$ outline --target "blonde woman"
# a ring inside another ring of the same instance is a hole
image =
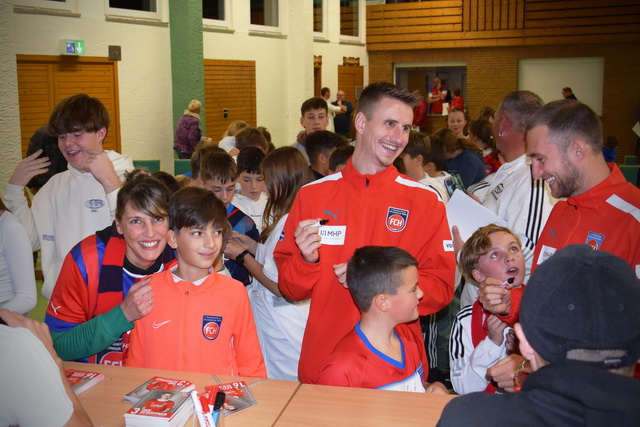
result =
[[[196,146],[202,138],[202,134],[199,125],[200,122],[201,102],[195,99],[194,99],[189,102],[188,109],[184,111],[184,114],[179,121],[176,127],[174,139],[174,149],[180,159],[190,159],[194,151]]]

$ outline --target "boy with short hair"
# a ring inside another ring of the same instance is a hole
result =
[[[50,164],[48,157],[40,157],[42,150],[37,151],[20,162],[8,182],[4,199],[6,205],[25,227],[30,238],[33,250],[41,250],[41,259],[44,282],[42,293],[46,298],[50,298],[65,257],[74,245],[86,237],[110,225],[114,219],[118,191],[127,171],[134,170],[131,158],[112,151],[103,151],[103,142],[107,135],[110,119],[108,111],[100,100],[85,94],[77,94],[64,99],[58,103],[52,112],[48,124],[49,133],[57,137],[60,150],[68,163],[68,170],[55,175],[35,195],[30,209],[23,190],[31,178],[47,171]]]
[[[487,369],[508,356],[507,335],[510,329],[500,318],[485,311],[477,299],[473,304],[462,308],[455,318],[451,332],[449,349],[450,353],[451,381],[455,391],[460,395],[478,391],[493,393],[497,390],[496,386],[487,375]],[[492,224],[477,229],[464,244],[460,253],[460,266],[463,273],[471,284],[484,282],[489,278],[500,280],[507,289],[518,289],[524,286],[523,282],[526,270],[519,237],[507,228]]]
[[[268,142],[266,138],[262,132],[258,129],[254,127],[248,127],[236,135],[236,148],[241,151],[242,149],[250,147],[256,147],[260,149],[265,153],[268,151]]]
[[[203,141],[197,145],[195,150],[190,160],[191,172],[183,174],[190,178],[188,185],[194,186],[202,188],[202,182],[200,176],[200,165],[203,157],[204,157],[209,153],[219,151],[225,151],[217,145],[213,143],[206,143]]]
[[[352,331],[340,340],[321,368],[318,383],[328,385],[421,392],[425,391],[425,378],[423,366],[427,366],[423,339],[406,323],[415,321],[418,317],[418,304],[424,293],[418,286],[418,263],[407,251],[396,247],[366,246],[356,250],[347,267],[347,284],[354,301],[361,314],[361,319]],[[428,386],[426,391],[448,394],[446,388],[439,382]]]
[[[240,150],[237,159],[237,169],[239,173],[239,179],[240,191],[236,193],[231,203],[238,208],[253,220],[258,230],[262,230],[262,218],[268,199],[268,195],[265,191],[265,182],[260,170],[260,165],[265,156],[264,152],[260,149],[256,147],[248,147]]]
[[[208,153],[202,157],[200,165],[200,179],[204,188],[213,192],[216,197],[222,201],[227,210],[227,218],[231,225],[233,232],[247,235],[257,242],[259,238],[259,232],[253,220],[243,212],[231,203],[235,193],[237,178],[237,166],[231,155],[221,150]],[[247,287],[251,280],[247,269],[243,266],[245,251],[233,259],[227,259],[224,263],[233,278],[241,282]]]
[[[452,176],[446,171],[446,155],[441,145],[430,144],[430,148],[425,155],[424,164],[424,170],[429,176],[438,180],[443,186],[446,180]]]
[[[345,145],[336,148],[331,154],[329,161],[329,167],[330,173],[335,173],[340,171],[345,168],[349,159],[353,154],[356,148],[352,145]]]
[[[329,122],[328,108],[325,99],[314,97],[306,100],[301,106],[301,116],[300,121],[301,125],[304,129],[304,131],[299,132],[296,143],[295,141],[292,146],[300,150],[309,163],[309,157],[306,151],[306,137],[312,133],[319,130],[326,130]]]
[[[126,366],[256,377],[266,377],[266,372],[247,292],[239,282],[215,272],[212,266],[223,246],[228,226],[225,206],[210,191],[195,187],[184,187],[172,196],[169,211],[170,229],[167,236],[168,244],[177,251],[177,265],[160,273],[154,274],[150,283],[155,295],[150,302],[154,307],[149,315],[137,320],[131,334],[130,345],[125,361]]]
[[[449,199],[449,195],[442,182],[428,175],[424,169],[427,163],[427,156],[431,148],[429,137],[425,134],[411,130],[409,137],[408,142],[400,157],[405,166],[407,176],[435,190],[440,196],[443,201],[447,203]]]
[[[306,150],[309,157],[310,167],[315,179],[322,178],[330,173],[329,164],[329,160],[331,155],[336,148],[340,146],[346,145],[346,140],[341,136],[332,132],[324,130],[320,130],[308,135],[306,139]]]

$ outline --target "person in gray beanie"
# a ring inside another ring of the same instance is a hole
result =
[[[523,382],[520,392],[498,395],[474,393],[454,399],[444,409],[439,426],[459,425],[494,426],[498,423],[503,425],[534,426],[546,425],[561,426],[588,425],[637,426],[640,421],[640,380],[633,378],[634,367],[640,356],[640,285],[634,272],[624,260],[610,253],[594,250],[588,244],[574,244],[561,249],[534,272],[524,292],[520,309],[520,322],[514,326],[520,342],[520,351],[530,364],[530,373]]]

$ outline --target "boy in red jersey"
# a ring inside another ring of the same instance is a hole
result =
[[[266,370],[247,293],[240,282],[212,271],[212,265],[222,249],[224,237],[229,231],[224,204],[210,191],[194,187],[186,187],[175,193],[169,207],[170,228],[167,238],[169,245],[177,251],[178,263],[175,267],[152,276],[150,284],[153,290],[154,309],[149,315],[136,321],[131,336],[129,349],[124,365],[150,368],[257,377],[266,377]]]
[[[361,314],[361,319],[352,331],[340,340],[321,369],[318,383],[328,385],[421,392],[425,391],[425,376],[423,367],[426,363],[425,348],[422,337],[405,323],[418,319],[418,304],[424,293],[418,286],[418,262],[405,250],[394,247],[367,246],[356,250],[347,267],[347,280],[350,292]],[[426,387],[426,392],[448,393],[443,383],[434,383]]]

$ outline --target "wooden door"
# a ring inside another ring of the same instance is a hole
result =
[[[353,104],[354,112],[351,114],[353,119],[358,104],[357,97],[362,89],[364,84],[363,85],[364,66],[350,66],[338,65],[338,86],[337,90],[342,90],[345,94],[345,99]],[[351,126],[351,137],[355,139],[355,131],[353,126]]]
[[[119,109],[117,75],[117,63],[104,58],[90,57],[71,57],[28,55],[17,55],[17,68],[21,135],[22,155],[25,156],[28,148],[29,141],[34,132],[47,122],[51,112],[59,101],[74,94],[85,93],[101,100],[109,111],[111,122],[108,134],[103,144],[104,149],[121,151],[120,136]]]
[[[236,120],[243,120],[251,126],[256,126],[256,90],[255,61],[216,60],[204,59],[204,73],[205,95],[204,105],[207,136],[211,137],[215,142],[219,141],[222,137],[230,123]]]

